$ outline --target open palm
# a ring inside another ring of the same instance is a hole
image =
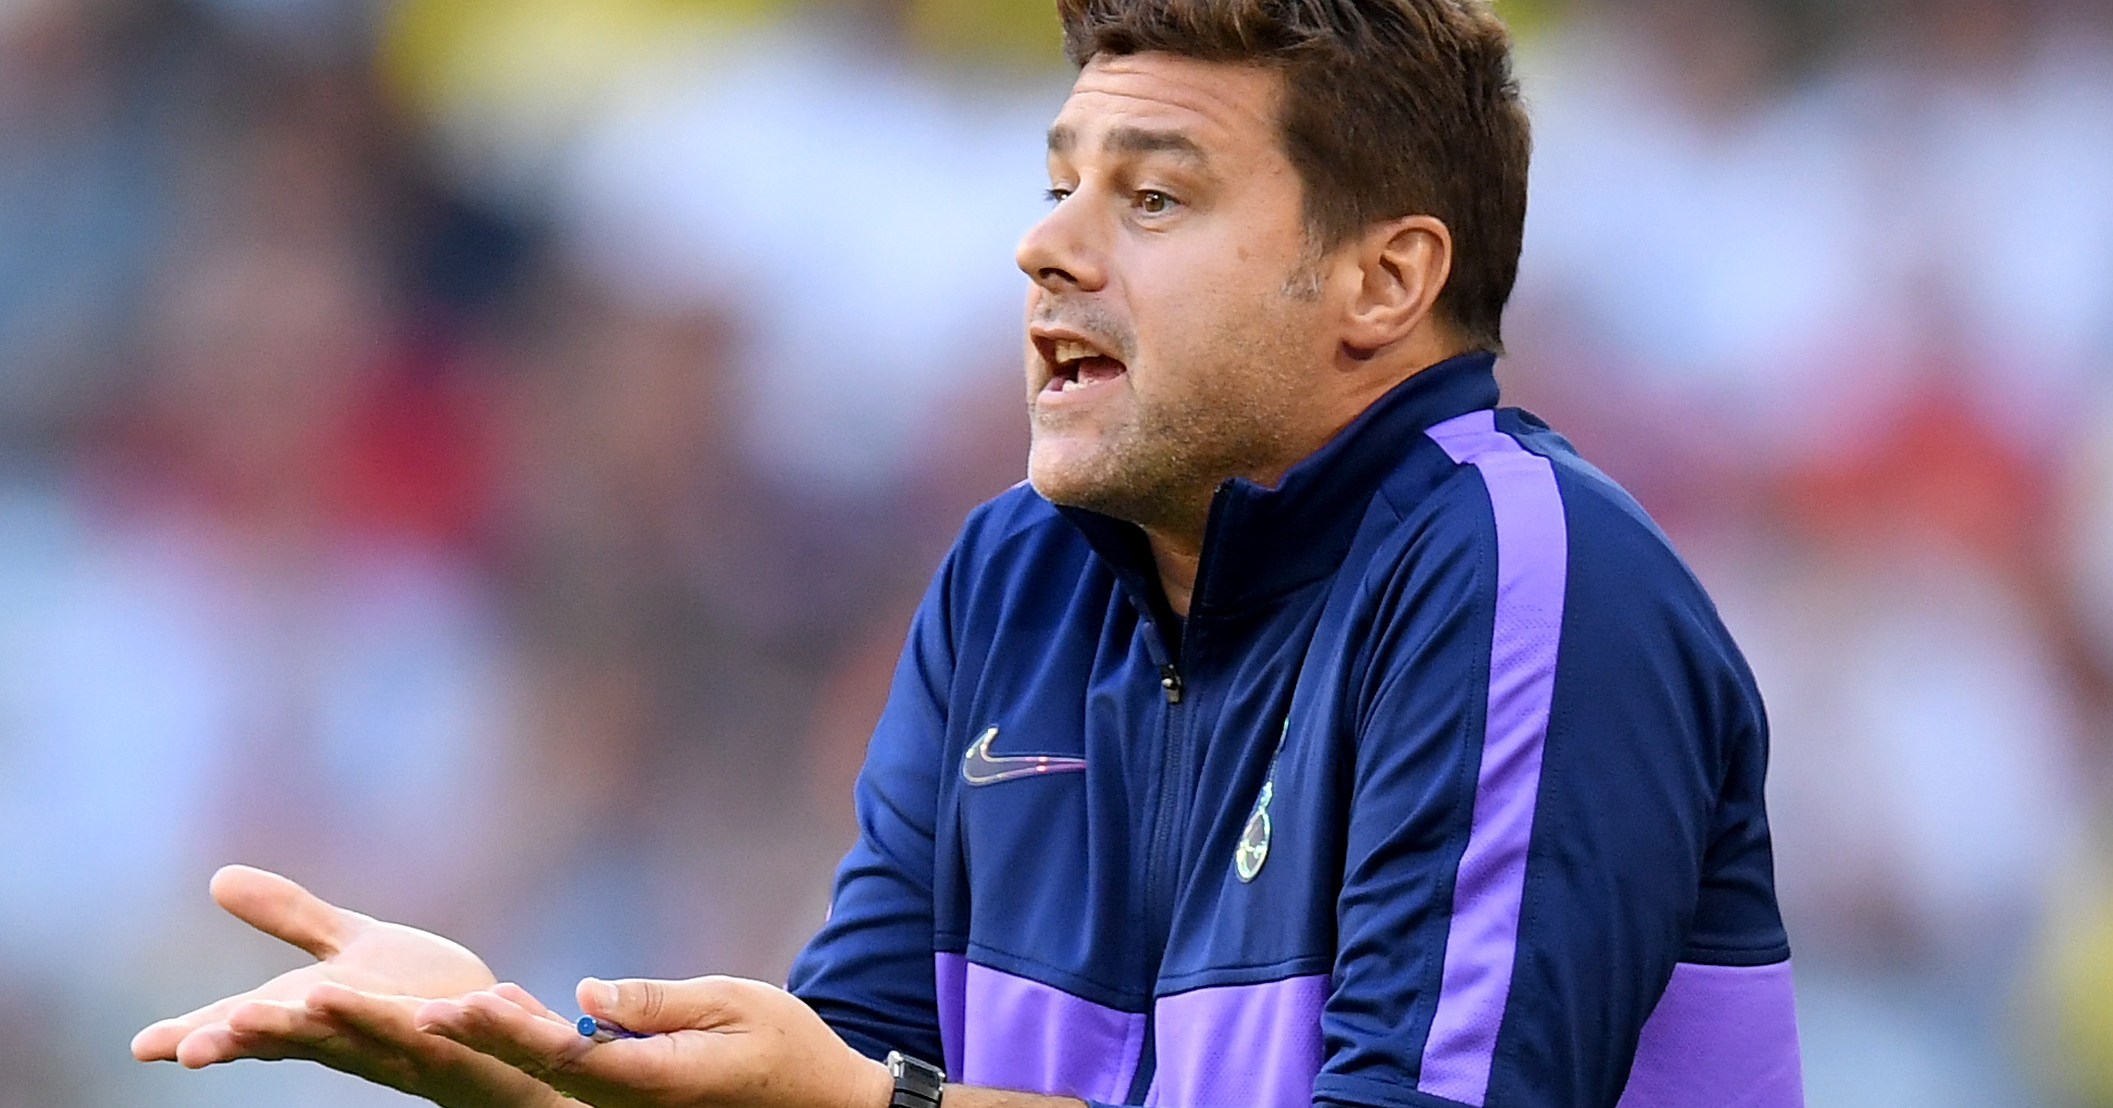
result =
[[[443,937],[333,906],[282,876],[247,867],[229,865],[214,876],[211,895],[223,908],[251,925],[313,955],[319,961],[278,976],[253,989],[145,1028],[132,1040],[132,1053],[142,1061],[173,1060],[193,1068],[244,1058],[304,1058],[456,1108],[486,1108],[542,1103],[551,1091],[514,1069],[450,1041],[418,1031],[410,1017],[424,1001],[493,988],[495,977],[475,953]]]

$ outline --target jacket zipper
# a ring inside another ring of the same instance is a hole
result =
[[[1185,687],[1182,675],[1166,646],[1156,619],[1148,606],[1138,603],[1138,609],[1148,654],[1157,671],[1158,681],[1169,705],[1179,705],[1182,701]]]
[[[1160,795],[1146,856],[1145,883],[1146,935],[1157,940],[1157,953],[1151,960],[1149,980],[1155,985],[1166,944],[1170,939],[1174,893],[1172,879],[1178,817],[1187,808],[1187,745],[1180,706],[1185,698],[1185,680],[1169,653],[1155,623],[1148,616],[1143,625],[1146,643],[1168,705],[1163,724],[1164,759]],[[1156,1072],[1155,998],[1149,996],[1145,1030],[1128,1102],[1140,1103]]]
[[[1184,687],[1182,679],[1177,667],[1170,662],[1159,666],[1160,683],[1165,692],[1168,705],[1179,705],[1182,701]]]

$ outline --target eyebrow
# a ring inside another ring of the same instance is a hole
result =
[[[1119,126],[1109,130],[1104,137],[1102,145],[1107,152],[1124,154],[1168,153],[1200,165],[1207,165],[1210,160],[1202,147],[1182,132],[1125,126]],[[1077,143],[1076,133],[1068,126],[1060,124],[1049,128],[1047,135],[1048,150],[1053,154],[1067,154]]]

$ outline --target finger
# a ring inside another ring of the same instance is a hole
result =
[[[579,1035],[573,1026],[538,1015],[496,992],[474,992],[457,999],[432,1001],[421,1006],[414,1018],[420,1030],[449,1039],[497,1059],[547,1083],[574,1069],[597,1044]]]
[[[169,1019],[156,1022],[136,1033],[129,1045],[130,1052],[136,1060],[143,1062],[174,1060],[174,1047],[191,1028],[180,1019]]]
[[[319,1016],[354,1030],[367,1037],[400,1046],[415,1047],[426,1036],[415,1026],[413,1015],[425,1000],[415,997],[371,994],[334,983],[323,983],[312,988],[305,998],[306,1007]]]
[[[194,1019],[193,1015],[201,1016],[208,1011],[202,1009],[199,1013],[159,1021],[139,1031],[131,1041],[130,1048],[135,1059],[145,1062],[176,1060],[176,1046],[189,1034],[208,1023],[215,1022],[220,1016]]]
[[[258,1047],[274,1044],[309,1046],[324,1046],[342,1037],[339,1028],[325,1016],[298,1002],[258,1001],[239,1006],[228,1016],[226,1027],[238,1038]]]
[[[298,884],[278,874],[246,866],[232,865],[221,868],[211,880],[211,896],[227,911],[252,926],[304,950],[319,959],[328,958],[340,948],[351,914],[323,901]]]
[[[194,1069],[247,1057],[239,1037],[224,1022],[205,1025],[185,1036],[172,1053],[172,1059],[187,1068]]]
[[[377,1040],[299,1002],[264,1001],[244,1004],[231,1013],[226,1022],[201,1028],[178,1046],[179,1061],[192,1069],[238,1059],[268,1060],[304,1059],[405,1089],[403,1081],[390,1078],[402,1069],[403,1054],[396,1043]]]
[[[437,1066],[453,1065],[471,1054],[466,1047],[418,1029],[413,1014],[428,1001],[421,997],[368,994],[334,983],[314,987],[307,996],[308,1008],[341,1029],[342,1039],[332,1045],[340,1057],[325,1062],[415,1094],[420,1074]]]
[[[137,1033],[130,1044],[134,1057],[141,1061],[176,1061],[176,1046],[188,1035],[201,1027],[223,1021],[229,1012],[249,998],[247,994],[224,999],[180,1016],[158,1021]]]
[[[757,983],[729,977],[713,976],[677,981],[642,979],[626,979],[612,982],[589,978],[581,981],[576,995],[584,1011],[601,1019],[609,1020],[633,1031],[652,1033],[689,1029],[710,1030],[736,1020]]]
[[[275,1001],[251,1001],[236,1006],[223,1021],[208,1024],[187,1035],[175,1049],[176,1061],[192,1069],[243,1058],[271,1060],[311,1056],[316,1048],[329,1045],[337,1031],[304,1009],[301,1005]]]
[[[516,984],[509,982],[495,985],[490,991],[518,1005],[532,1014],[544,1018],[553,1019],[570,1025],[574,1023],[550,1009],[525,989]]]
[[[573,1024],[538,1018],[492,992],[430,1004],[418,1013],[421,1026],[505,1063],[572,1098],[591,1104],[640,1102],[640,1092],[651,1092],[657,1103],[676,1088],[687,1092],[685,1103],[727,1103],[729,1090],[754,1084],[757,1074],[745,1071],[742,1053],[728,1048],[743,1037],[695,1028],[599,1043],[578,1035]],[[729,978],[714,980],[738,991],[744,986],[767,989],[758,983]]]
[[[710,1076],[725,1067],[713,1063],[711,1050],[698,1050],[713,1038],[696,1032],[596,1043],[578,1034],[575,1025],[556,1019],[541,1018],[493,991],[428,1004],[418,1012],[420,1027],[505,1063],[568,1096],[588,1103],[635,1102],[640,1089],[670,1089],[685,1074],[695,1086],[700,1073]]]
[[[212,1020],[192,1021],[186,1016],[157,1022],[138,1032],[129,1045],[134,1058],[143,1062],[176,1061],[176,1048],[185,1037]]]

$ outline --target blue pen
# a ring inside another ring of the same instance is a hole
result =
[[[579,1033],[597,1043],[604,1043],[622,1039],[636,1039],[650,1037],[648,1033],[635,1032],[611,1022],[601,1021],[589,1015],[581,1015],[575,1023]]]

